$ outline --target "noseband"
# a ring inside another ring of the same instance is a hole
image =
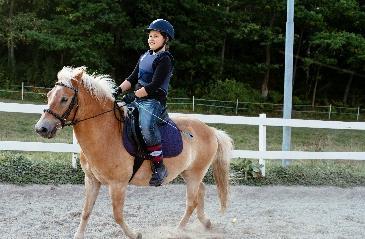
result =
[[[56,118],[61,122],[61,127],[74,125],[78,122],[75,119],[76,114],[78,109],[78,99],[77,97],[78,91],[79,90],[71,86],[66,85],[60,82],[58,82],[54,85],[57,85],[68,88],[74,91],[74,94],[70,103],[67,110],[61,115],[58,114],[54,112],[50,109],[44,109],[43,111],[48,113],[55,117]],[[73,118],[71,122],[67,122],[67,119],[71,113],[75,106],[76,106],[76,110]]]

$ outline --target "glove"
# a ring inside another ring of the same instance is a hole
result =
[[[130,93],[129,93],[123,96],[122,101],[123,101],[127,104],[129,104],[133,102],[136,98],[135,94],[136,93],[132,92]]]

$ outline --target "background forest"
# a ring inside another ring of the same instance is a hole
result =
[[[0,88],[6,88],[23,82],[27,85],[50,87],[54,84],[57,72],[65,65],[77,66],[84,65],[91,71],[112,75],[118,84],[132,71],[140,55],[147,49],[145,28],[153,19],[162,18],[170,21],[175,27],[176,39],[171,44],[170,49],[175,58],[175,72],[171,85],[171,96],[195,96],[221,100],[235,100],[283,103],[284,59],[286,12],[286,0],[209,0],[205,1],[189,0],[98,0],[0,0]],[[295,2],[295,43],[294,47],[293,104],[308,103],[312,104],[329,103],[340,105],[365,105],[365,1],[345,0],[302,0]]]

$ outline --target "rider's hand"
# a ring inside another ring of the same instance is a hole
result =
[[[130,89],[131,88],[131,84],[128,80],[124,80],[120,86],[118,87],[122,89],[122,92],[124,92]]]
[[[144,87],[143,87],[139,89],[135,92],[136,97],[141,98],[148,96],[148,94]]]
[[[136,98],[135,94],[136,93],[133,92],[129,93],[123,96],[122,100],[127,104],[129,104],[133,102]]]

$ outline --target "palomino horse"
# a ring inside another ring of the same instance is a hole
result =
[[[108,185],[115,221],[121,226],[125,234],[130,238],[142,238],[142,234],[130,230],[124,219],[122,210],[128,184],[147,186],[151,177],[150,161],[145,161],[129,183],[133,170],[134,158],[124,149],[121,135],[123,128],[122,123],[118,120],[119,112],[115,107],[115,100],[113,96],[115,84],[107,75],[88,75],[83,67],[75,68],[65,67],[57,74],[58,80],[54,88],[47,94],[48,100],[48,106],[35,126],[36,132],[43,137],[50,138],[55,137],[57,130],[66,125],[73,125],[73,129],[81,148],[80,157],[80,162],[85,175],[85,200],[80,223],[74,238],[84,238],[84,234],[87,223],[98,194],[101,184]],[[165,158],[164,162],[168,171],[168,175],[163,184],[168,183],[181,174],[187,185],[186,196],[186,210],[179,224],[179,228],[184,228],[193,212],[196,208],[198,220],[208,229],[212,224],[204,212],[204,205],[205,187],[202,180],[211,164],[216,183],[222,211],[226,210],[229,190],[229,168],[231,153],[233,147],[231,138],[225,133],[209,126],[195,119],[180,116],[173,119],[181,131],[187,131],[193,134],[193,138],[183,137],[183,150],[177,157]]]

